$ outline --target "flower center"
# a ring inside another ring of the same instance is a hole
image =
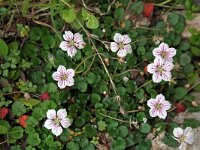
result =
[[[121,41],[119,44],[119,49],[123,49],[124,47],[124,45]]]
[[[61,75],[60,79],[61,77],[61,80],[66,80],[68,76],[66,75],[68,74],[65,74]]]
[[[157,110],[161,110],[162,108],[162,104],[161,103],[157,103],[155,107]]]
[[[54,121],[55,124],[58,125],[60,124],[60,119],[58,118],[57,117]]]
[[[158,67],[157,70],[157,72],[161,73],[165,70],[161,67]]]
[[[187,138],[183,135],[181,136],[180,137],[180,142],[185,142],[185,138]]]
[[[72,40],[70,41],[69,42],[70,46],[74,46],[75,44],[76,43]]]
[[[161,54],[162,59],[163,58],[166,58],[167,56],[167,52],[163,51]]]

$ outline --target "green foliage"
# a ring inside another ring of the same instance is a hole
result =
[[[26,108],[22,102],[18,101],[17,101],[13,103],[12,107],[12,111],[15,115],[20,116],[26,112]]]
[[[0,39],[0,56],[6,56],[8,53],[8,47],[4,40],[2,39]]]
[[[0,125],[1,131],[0,129],[0,134],[4,134],[8,133],[10,126],[10,125],[7,121],[1,120],[0,121]]]
[[[178,144],[172,137],[173,128],[179,126],[175,123],[169,122],[155,118],[149,117],[149,108],[146,101],[151,98],[155,98],[157,94],[162,93],[172,104],[180,101],[184,103],[188,111],[193,112],[200,111],[200,106],[194,107],[191,102],[195,99],[188,94],[190,90],[200,91],[200,85],[192,86],[199,81],[199,67],[198,58],[200,55],[200,33],[194,29],[190,29],[192,36],[188,39],[183,39],[181,35],[185,26],[185,17],[180,14],[171,11],[166,22],[161,19],[148,18],[150,26],[142,26],[138,27],[136,20],[141,18],[146,2],[139,0],[134,1],[124,0],[120,0],[113,4],[102,1],[90,2],[84,1],[83,5],[76,1],[63,0],[61,1],[55,0],[48,3],[43,2],[30,4],[30,0],[25,0],[22,8],[21,2],[9,7],[5,6],[0,8],[0,18],[3,18],[2,23],[12,23],[10,29],[12,29],[15,22],[17,34],[12,37],[7,37],[0,39],[0,107],[7,107],[10,113],[2,120],[0,120],[0,132],[2,138],[6,141],[9,149],[23,149],[25,144],[27,150],[46,149],[53,150],[57,149],[82,150],[94,150],[104,145],[108,144],[111,150],[123,150],[128,149],[143,150],[147,150],[151,149],[151,141],[145,140],[148,134],[156,131],[156,135],[163,131],[167,132],[163,140],[167,145],[177,148]],[[165,42],[170,46],[178,50],[173,62],[175,66],[172,72],[172,80],[169,82],[162,82],[158,84],[151,82],[152,75],[146,72],[145,67],[149,64],[153,62],[154,57],[152,54],[153,49],[158,46],[155,42],[157,38],[161,42]],[[47,118],[46,114],[49,109],[53,109],[57,110],[62,108],[67,110],[68,115],[73,124],[67,129],[63,129],[63,133],[58,137],[55,136],[43,126]],[[62,35],[65,30],[82,34],[86,46],[82,49],[76,48],[77,52],[74,58],[70,58],[67,54],[67,52],[60,49],[59,45],[62,40]],[[123,58],[117,58],[117,54],[110,50],[110,42],[113,42],[113,37],[115,33],[126,34],[131,37],[131,41],[132,53]],[[75,69],[74,85],[63,89],[59,89],[56,81],[52,80],[52,75],[60,64],[68,68]],[[199,122],[194,119],[186,119],[183,124],[184,128],[188,126],[195,128],[199,126]],[[26,114],[30,117],[26,120],[27,125],[25,129],[19,126],[19,116]],[[20,13],[27,18],[35,18],[32,20],[28,20],[28,24],[20,21],[16,18]],[[189,16],[193,12],[193,4],[184,4],[188,11]],[[159,12],[166,10],[156,6],[152,15],[156,17]],[[48,92],[50,100],[41,100],[40,94]],[[174,112],[168,112],[168,120],[172,120],[175,114]],[[21,11],[18,15],[12,15],[11,10],[15,12]],[[190,86],[188,90],[184,88]]]

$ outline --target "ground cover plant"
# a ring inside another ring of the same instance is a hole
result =
[[[186,14],[181,14],[175,11],[180,2],[163,1],[154,1],[148,2],[144,1],[118,0],[81,1],[59,0],[45,1],[47,0],[35,1],[27,0],[17,1],[0,0],[0,88],[0,149],[21,150],[51,149],[84,150],[125,150],[148,150],[152,148],[151,140],[164,131],[165,135],[162,141],[167,145],[181,149],[187,148],[195,141],[193,129],[198,127],[200,123],[194,119],[186,119],[182,125],[172,122],[177,113],[186,111],[193,112],[200,111],[200,109],[193,96],[189,95],[191,91],[200,91],[199,79],[200,33],[194,29],[189,29],[192,35],[188,40],[180,36],[184,30],[186,19],[192,19],[200,6],[192,5],[190,1],[186,0],[181,8],[187,10]],[[167,19],[163,18],[161,14],[167,14]]]

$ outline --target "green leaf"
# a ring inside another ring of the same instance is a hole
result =
[[[16,116],[20,116],[26,112],[26,109],[23,103],[18,101],[17,101],[13,103],[12,107],[12,111]]]
[[[88,126],[85,126],[85,132],[87,136],[91,138],[95,136],[96,136],[97,130],[96,132],[96,128],[90,125],[86,125]]]
[[[69,142],[68,144],[67,142],[67,149],[72,150],[79,150],[80,149],[77,143],[73,142]]]
[[[121,21],[123,19],[124,15],[124,8],[120,7],[116,9],[114,13],[114,17],[119,21]]]
[[[150,133],[151,129],[151,126],[147,123],[143,124],[142,127],[141,125],[139,129],[140,131],[140,132],[148,134],[146,133]]]
[[[87,76],[87,82],[90,84],[94,84],[96,81],[96,77],[94,73],[92,72],[90,72]]]
[[[23,103],[23,104],[27,106],[32,107],[40,103],[42,101],[40,101],[36,99],[28,99],[30,100],[23,99],[19,99],[19,101]]]
[[[76,18],[76,13],[74,8],[68,8],[70,9],[66,9],[62,10],[60,14],[62,19],[66,21],[68,23],[72,23]]]
[[[8,46],[3,39],[0,39],[0,56],[4,56],[8,55]]]
[[[119,135],[124,138],[128,136],[129,131],[127,127],[128,126],[121,126],[117,128],[119,129]]]
[[[196,128],[200,126],[200,121],[192,118],[188,119],[184,119],[184,125],[183,123],[185,129],[187,127]]]
[[[124,150],[126,147],[126,143],[124,139],[120,137],[118,137],[118,138],[112,141],[112,146],[114,150]]]
[[[187,93],[186,89],[182,88],[183,87],[179,87],[175,89],[174,98],[178,100],[180,100],[184,98],[184,97]]]
[[[84,9],[82,9],[82,14],[83,20],[87,21],[86,22],[86,26],[91,29],[95,29],[99,27],[99,23],[96,17],[88,11]]]
[[[191,62],[191,57],[187,54],[185,53],[181,55],[180,62],[181,65],[184,66]]]
[[[86,92],[87,90],[87,83],[83,81],[79,82],[78,81],[77,86],[78,90],[82,92]]]
[[[191,50],[192,54],[196,56],[200,56],[200,48],[193,46],[192,45]]]
[[[133,11],[137,14],[141,14],[143,11],[144,7],[144,3],[141,1],[136,1],[134,2],[133,2],[130,8],[132,11]]]
[[[41,140],[39,137],[39,134],[37,133],[31,133],[33,134],[29,134],[27,138],[27,144],[31,146],[36,146],[40,144]]]
[[[10,127],[10,125],[7,121],[1,120],[0,121],[0,134],[7,134]]]
[[[140,112],[138,113],[137,114],[137,121],[139,122],[143,122],[143,118],[147,118],[146,117],[144,112]]]
[[[168,16],[167,20],[170,24],[174,26],[175,25],[179,22],[179,15],[176,13],[172,13]]]
[[[94,103],[94,104],[100,101],[101,99],[100,95],[96,93],[92,93],[91,98],[92,103]]]
[[[105,121],[99,121],[98,123],[98,127],[99,131],[104,131],[106,129],[107,125]]]
[[[15,143],[16,141],[17,140],[22,138],[23,136],[23,131],[24,131],[22,127],[18,126],[16,126],[12,128],[9,130],[8,136],[9,138],[9,143]]]
[[[178,142],[171,136],[173,135],[169,136],[171,135],[165,135],[163,139],[163,142],[167,145],[171,147],[177,147],[178,146]]]

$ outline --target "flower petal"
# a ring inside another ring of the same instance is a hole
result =
[[[77,52],[76,48],[73,46],[69,47],[69,49],[67,50],[68,56],[72,57],[70,58],[74,57]]]
[[[156,72],[157,68],[156,65],[155,65],[152,63],[147,66],[147,71],[152,74]]]
[[[184,136],[186,137],[185,142],[189,143],[187,144],[192,144],[194,141],[194,132],[193,132],[191,127],[187,127],[184,131]]]
[[[127,52],[125,51],[127,50],[121,49],[117,52],[117,56],[122,58],[126,56]]]
[[[160,57],[156,57],[154,60],[154,65],[158,67],[159,67],[163,66],[164,62],[164,60]]]
[[[159,45],[159,49],[162,49],[160,50],[165,51],[169,48],[168,44],[167,44],[163,42]]]
[[[70,46],[68,42],[64,41],[62,41],[59,46],[63,51],[67,51],[67,50],[69,47]]]
[[[152,77],[152,79],[154,83],[158,83],[162,81],[162,76],[158,73],[154,73]]]
[[[158,117],[162,118],[160,119],[165,119],[167,115],[167,114],[166,110],[162,109],[158,111]]]
[[[156,104],[156,103],[155,99],[152,98],[147,101],[147,105],[151,108],[154,108]]]
[[[167,71],[171,71],[172,70],[174,66],[172,62],[165,62],[163,65],[163,69]]]
[[[154,53],[152,54],[156,57],[159,57],[161,54],[162,50],[159,48],[155,48],[152,53]]]
[[[53,120],[51,119],[47,119],[44,124],[44,127],[48,129],[52,129],[55,125]]]
[[[131,37],[130,39],[129,35],[123,35],[123,44],[127,44],[131,43]]]
[[[82,36],[84,35],[77,33],[74,34],[74,38],[75,46],[79,49],[83,49],[85,46],[85,42],[83,41],[83,37]]]
[[[68,128],[71,124],[70,120],[71,119],[65,118],[60,121],[60,122],[63,128]]]
[[[115,33],[114,37],[113,38],[116,43],[119,43],[123,41],[123,36],[119,33]]]
[[[64,83],[68,86],[73,86],[74,84],[74,79],[72,78],[67,78],[66,82],[65,80],[66,83]]]
[[[73,34],[71,31],[65,31],[65,35],[64,33],[63,37],[66,41],[70,41],[73,40],[74,35]]]
[[[132,53],[132,48],[130,44],[126,44],[128,45],[124,45],[124,51],[125,49],[127,53]]]
[[[66,118],[67,114],[67,113],[66,109],[60,109],[57,111],[57,115],[59,119],[63,119]]]
[[[72,69],[67,69],[66,72],[68,78],[73,78],[75,74],[74,70]]]
[[[61,134],[63,131],[62,127],[60,126],[54,126],[52,129],[52,133],[57,136],[61,135]]]
[[[119,48],[119,45],[117,43],[113,42],[111,42],[110,47],[112,52],[116,52]]]
[[[187,150],[187,144],[183,142],[182,142],[179,147],[179,150]]]
[[[168,57],[172,57],[171,58],[175,56],[176,54],[176,49],[174,48],[169,48],[167,49]]]
[[[67,85],[66,80],[59,80],[58,82],[58,86],[60,89],[64,89]]]
[[[63,65],[59,65],[58,70],[57,68],[57,72],[61,75],[65,74],[66,73],[66,69]]]
[[[51,110],[48,110],[46,114],[47,114],[47,118],[50,119],[56,119],[56,111],[53,109],[49,109]]]
[[[157,109],[151,108],[149,112],[149,113],[151,117],[155,117],[159,114],[158,113]]]
[[[60,79],[60,75],[62,75],[58,72],[54,72],[52,75],[52,77],[55,81],[59,81]]]
[[[171,79],[171,72],[164,72],[163,70],[162,75],[162,79],[165,81],[170,81]]]
[[[183,129],[179,127],[175,127],[177,128],[174,128],[173,133],[176,138],[180,138],[183,134]]]

